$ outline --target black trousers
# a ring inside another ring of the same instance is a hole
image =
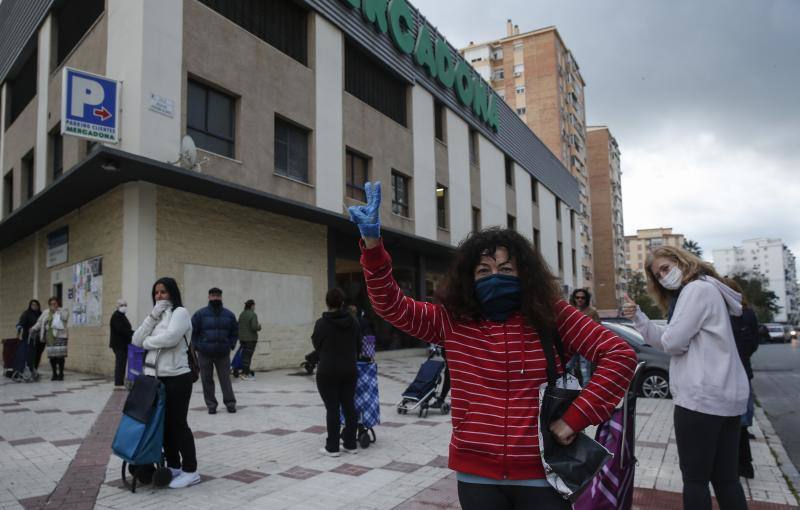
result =
[[[51,357],[49,358],[53,375],[63,376],[65,364],[65,357]]]
[[[114,382],[115,386],[123,386],[125,382],[127,358],[127,347],[123,348],[114,348],[113,350],[115,357],[115,361]]]
[[[251,372],[250,367],[255,350],[257,342],[240,342],[242,350],[242,372],[248,376]]]
[[[683,483],[683,498],[684,510],[711,510],[712,506],[709,483],[713,486],[720,510],[747,510],[747,505],[744,493],[739,480],[738,463],[740,425],[740,416],[722,417],[698,412],[675,406],[674,413],[675,434]]]
[[[571,504],[562,498],[554,489],[547,487],[533,487],[509,485],[499,485],[468,483],[458,481],[458,495],[462,510],[567,510],[571,508]]]
[[[326,418],[327,432],[326,449],[331,452],[339,452],[340,434],[344,442],[344,447],[348,449],[357,449],[356,437],[357,431],[357,415],[354,400],[357,375],[355,373],[350,376],[327,375],[317,373],[317,387],[326,408]],[[345,418],[345,427],[341,431],[340,422],[340,407]]]
[[[214,370],[216,370],[223,396],[223,403],[228,408],[235,408],[236,401],[231,381],[230,368],[230,357],[228,353],[218,356],[211,357],[198,352],[197,354],[200,372],[200,377],[203,389],[205,402],[208,409],[212,409],[216,410],[218,403],[215,395]]]
[[[190,400],[192,392],[192,376],[190,372],[182,375],[171,377],[160,377],[159,380],[165,385],[165,404],[164,437],[163,445],[168,467],[182,470],[186,472],[195,472],[197,468],[196,450],[193,435],[187,420]]]

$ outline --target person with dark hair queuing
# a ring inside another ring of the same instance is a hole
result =
[[[567,509],[572,507],[548,484],[540,455],[538,435],[539,387],[546,381],[547,349],[554,353],[558,372],[564,368],[554,346],[558,336],[563,344],[567,360],[577,352],[598,365],[594,376],[560,419],[551,423],[547,432],[560,444],[570,444],[585,427],[607,420],[629,386],[636,363],[636,355],[627,343],[561,299],[559,288],[545,261],[526,238],[512,230],[495,227],[472,233],[459,245],[445,279],[439,304],[420,302],[404,295],[392,275],[392,261],[380,238],[380,183],[366,183],[367,205],[350,207],[351,220],[358,225],[361,235],[361,260],[369,298],[376,313],[407,334],[445,347],[452,380],[452,435],[449,454],[449,467],[457,472],[459,500],[463,509]]]
[[[591,306],[591,294],[588,289],[582,288],[578,288],[573,291],[570,297],[569,303],[596,322],[600,322],[600,318],[596,309]],[[580,355],[575,355],[567,366],[567,370],[575,373],[582,385],[589,380],[594,369],[591,363]]]
[[[738,472],[738,457],[740,418],[746,411],[749,392],[748,380],[736,347],[730,317],[742,315],[741,295],[723,283],[713,266],[688,251],[675,247],[661,245],[648,254],[645,266],[649,291],[667,316],[667,324],[662,326],[652,322],[626,294],[623,315],[633,321],[635,327],[650,345],[671,355],[669,371],[674,407],[674,427],[680,468],[683,481],[683,503],[686,510],[711,510],[710,482],[721,510],[742,510],[748,508]]]
[[[317,372],[317,387],[326,409],[327,438],[325,446],[320,449],[321,454],[337,458],[340,454],[340,436],[343,441],[344,452],[355,454],[357,450],[356,436],[357,432],[357,415],[355,407],[355,392],[357,377],[357,359],[361,350],[361,329],[356,319],[345,306],[345,296],[342,290],[335,288],[328,291],[326,295],[326,304],[328,309],[316,323],[312,335],[312,343],[319,356],[319,362]],[[340,407],[345,419],[345,428],[340,430]]]
[[[216,370],[223,396],[223,402],[228,412],[236,413],[236,401],[231,382],[230,363],[230,353],[235,347],[239,335],[237,318],[231,311],[223,307],[221,289],[213,287],[208,292],[209,305],[196,311],[192,318],[192,341],[196,350],[200,367],[200,375],[205,401],[209,414],[216,414],[218,403],[215,395],[214,370]]]
[[[63,381],[65,361],[68,351],[68,332],[67,325],[69,317],[68,311],[61,308],[60,300],[55,296],[48,299],[48,310],[42,313],[35,325],[30,330],[30,334],[39,334],[41,339],[45,343],[45,347],[52,369],[51,381]]]
[[[239,335],[239,339],[242,351],[242,361],[241,376],[236,369],[232,375],[246,381],[254,379],[254,373],[251,369],[252,357],[253,357],[258,339],[258,333],[263,328],[258,321],[258,317],[254,310],[255,308],[255,302],[252,298],[245,302],[244,310],[240,314],[238,319]]]
[[[165,409],[163,446],[167,464],[172,474],[170,488],[183,488],[200,482],[197,466],[196,451],[193,435],[187,420],[193,384],[189,358],[189,348],[188,337],[193,333],[189,313],[183,306],[180,291],[174,278],[164,277],[156,281],[151,292],[154,307],[134,333],[131,343],[146,350],[144,374],[157,377],[165,386]]]
[[[29,303],[28,307],[21,315],[16,326],[18,337],[22,342],[28,344],[28,358],[25,362],[30,367],[32,379],[37,381],[39,361],[44,348],[44,344],[38,340],[38,334],[31,337],[30,331],[42,314],[40,303],[37,299],[32,299]]]
[[[110,334],[109,347],[114,351],[115,359],[114,384],[116,388],[120,388],[124,387],[127,358],[128,345],[131,344],[133,332],[131,324],[126,315],[127,309],[127,302],[123,299],[117,300],[117,307],[110,319]]]

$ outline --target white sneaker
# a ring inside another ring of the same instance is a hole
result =
[[[183,488],[200,483],[201,479],[199,474],[196,472],[192,473],[182,472],[170,482],[169,487],[174,489]]]
[[[250,381],[254,379],[252,376],[245,374],[241,374],[239,377],[240,380],[245,381]]]
[[[328,451],[325,447],[319,448],[319,452],[323,455],[330,457],[338,457],[340,456],[340,452],[332,452]]]
[[[172,479],[174,479],[183,473],[182,469],[177,468],[173,468],[169,467],[168,469],[170,470],[172,477]]]
[[[342,447],[342,450],[347,453],[350,454],[358,454],[358,448],[349,449],[344,447]]]

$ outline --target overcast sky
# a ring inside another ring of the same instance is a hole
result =
[[[505,36],[505,19],[512,18],[522,32],[555,24],[577,60],[586,83],[587,125],[607,125],[618,140],[622,155],[625,234],[634,234],[636,229],[666,226],[699,242],[709,259],[714,248],[728,247],[754,237],[780,237],[800,258],[800,0],[470,0],[411,0],[455,47]]]

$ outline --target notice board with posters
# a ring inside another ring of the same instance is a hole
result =
[[[71,285],[68,292],[68,297],[71,302],[71,309],[70,326],[100,326],[102,322],[102,290],[103,284],[102,265],[102,257],[95,257],[78,263],[72,266],[72,276]]]

